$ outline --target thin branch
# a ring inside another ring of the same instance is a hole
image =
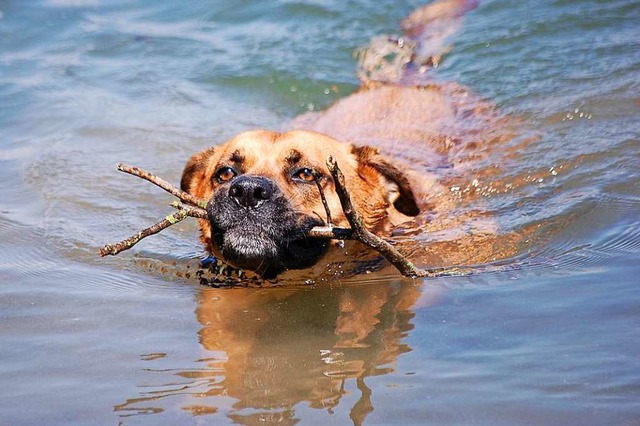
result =
[[[205,209],[207,205],[207,202],[196,197],[178,188],[161,178],[145,170],[132,166],[121,163],[116,166],[118,170],[144,179],[154,184],[175,196],[185,203]]]
[[[103,246],[100,250],[100,256],[115,255],[132,247],[144,238],[157,233],[183,220],[187,217],[192,217],[200,219],[207,219],[207,212],[203,208],[187,205],[177,201],[169,204],[179,211],[169,215],[159,222],[145,229],[126,239],[114,244]]]
[[[402,275],[410,277],[420,277],[435,276],[440,271],[435,269],[426,270],[417,267],[405,257],[393,246],[381,238],[375,235],[366,229],[361,217],[352,204],[349,192],[346,187],[344,176],[334,158],[330,156],[326,162],[334,181],[335,188],[345,215],[351,227],[352,233],[352,239],[358,240],[382,254],[391,263],[397,268]]]
[[[308,231],[307,236],[313,238],[335,239],[342,240],[346,240],[353,239],[353,230],[346,228],[341,228],[330,226],[324,227],[314,227]]]
[[[315,170],[312,170],[312,174],[314,178],[314,181],[320,194],[323,205],[326,213],[327,219],[327,225],[329,228],[333,228],[333,223],[331,215],[331,212],[320,181],[322,176]]]
[[[205,209],[198,207],[184,204],[177,201],[175,201],[170,204],[170,206],[180,211],[184,211],[188,216],[200,219],[207,219],[208,215]]]
[[[160,232],[165,229],[185,219],[188,215],[187,210],[179,210],[179,211],[167,216],[161,221],[151,226],[140,231],[134,235],[126,239],[114,244],[107,244],[100,249],[100,256],[112,255],[116,255],[122,251],[126,250],[132,247],[142,239]]]

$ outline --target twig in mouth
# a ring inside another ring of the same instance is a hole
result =
[[[115,255],[134,246],[142,239],[160,232],[165,229],[182,221],[187,217],[192,217],[200,219],[207,219],[207,214],[206,210],[196,206],[187,205],[177,201],[169,204],[179,211],[167,216],[159,222],[149,227],[142,230],[130,237],[115,244],[107,244],[101,248],[99,254],[103,257],[107,255]],[[154,174],[149,176],[155,178]]]
[[[100,256],[115,255],[123,251],[131,248],[141,240],[151,235],[153,235],[183,220],[188,216],[203,219],[207,219],[206,206],[206,201],[200,199],[176,187],[165,180],[143,169],[121,163],[116,166],[118,170],[141,178],[150,182],[163,189],[181,200],[182,202],[174,202],[170,205],[179,211],[167,216],[159,222],[149,227],[142,230],[130,237],[117,243],[104,245],[99,251]]]
[[[165,180],[143,169],[121,163],[116,166],[118,170],[144,179],[152,183],[170,193],[185,203],[194,206],[206,209],[207,202],[196,197],[176,187]]]
[[[100,256],[112,255],[116,255],[122,251],[131,248],[142,239],[155,234],[185,219],[188,215],[187,210],[180,210],[167,216],[161,221],[151,226],[140,231],[134,235],[126,239],[114,244],[107,244],[100,249]]]
[[[185,204],[180,202],[175,201],[170,204],[170,206],[180,211],[184,211],[188,216],[200,219],[207,219],[208,215],[205,209],[195,206]]]
[[[409,277],[421,277],[434,276],[445,270],[433,269],[422,269],[417,267],[403,255],[394,247],[386,241],[367,230],[360,215],[355,209],[352,204],[349,192],[347,189],[344,176],[334,158],[330,156],[326,162],[333,179],[336,191],[338,195],[344,214],[350,225],[352,234],[349,239],[357,240],[379,252],[391,263],[395,266],[402,275]]]
[[[353,239],[353,230],[348,228],[342,228],[330,226],[325,226],[321,227],[314,227],[308,231],[307,236],[313,238],[337,239],[338,240],[348,240]]]
[[[345,216],[350,224],[350,228],[341,228],[333,226],[330,209],[320,182],[319,174],[314,171],[314,176],[327,216],[327,226],[312,228],[307,235],[312,238],[336,239],[341,240],[357,240],[377,251],[381,254],[405,276],[410,277],[431,277],[440,275],[447,272],[445,268],[437,269],[422,269],[417,267],[388,242],[368,231],[365,227],[362,219],[352,204],[349,192],[346,186],[345,179],[334,158],[330,157],[326,161]],[[206,210],[207,202],[183,191],[168,182],[145,170],[123,164],[118,164],[118,170],[144,179],[156,185],[180,199],[182,202],[174,202],[170,205],[179,211],[167,216],[161,221],[120,242],[103,246],[100,250],[100,256],[115,255],[132,247],[144,238],[157,233],[189,217],[201,219],[207,219],[208,215]]]
[[[329,228],[333,228],[333,224],[331,214],[331,212],[320,181],[322,176],[314,169],[312,172],[313,177],[321,198],[326,213],[327,219],[327,225]]]

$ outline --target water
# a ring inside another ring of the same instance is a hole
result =
[[[185,222],[141,243],[135,251],[104,260],[95,256],[99,245],[120,239],[164,216],[170,199],[151,186],[114,171],[117,161],[137,164],[176,182],[186,159],[207,144],[215,144],[240,131],[258,127],[280,129],[301,112],[323,108],[358,87],[352,51],[375,35],[397,32],[398,22],[421,2],[367,1],[189,2],[71,0],[0,2],[0,100],[0,424],[198,424],[202,423],[283,424],[637,424],[640,420],[640,298],[637,293],[640,245],[640,83],[640,6],[635,1],[487,1],[469,14],[433,77],[465,85],[518,123],[518,136],[507,142],[509,155],[486,159],[484,172],[499,160],[499,172],[480,174],[475,198],[461,198],[465,209],[482,202],[509,232],[530,238],[510,254],[468,277],[447,277],[415,282],[379,273],[307,287],[227,290],[201,287],[193,275],[200,255],[194,222]]]

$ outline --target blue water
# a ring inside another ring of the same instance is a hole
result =
[[[633,1],[486,1],[468,15],[433,75],[438,82],[455,81],[496,106],[500,113],[518,122],[517,137],[508,143],[511,154],[499,160],[499,175],[484,175],[482,203],[508,231],[531,237],[516,253],[474,275],[414,281],[376,274],[309,287],[261,289],[217,289],[201,286],[193,273],[202,254],[194,222],[184,222],[111,259],[96,257],[100,245],[121,239],[165,215],[170,198],[149,185],[114,171],[118,161],[139,165],[176,182],[189,155],[247,129],[260,128],[283,129],[298,114],[323,108],[358,88],[353,51],[377,35],[398,33],[398,22],[422,2],[372,1],[178,2],[82,0],[0,1],[0,424],[53,424],[423,424],[506,425],[521,424],[632,425],[640,423],[640,266],[640,4]]]

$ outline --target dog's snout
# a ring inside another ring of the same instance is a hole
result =
[[[255,208],[273,197],[274,190],[273,185],[268,179],[257,176],[241,176],[236,178],[229,189],[229,196],[241,206],[249,208]]]

